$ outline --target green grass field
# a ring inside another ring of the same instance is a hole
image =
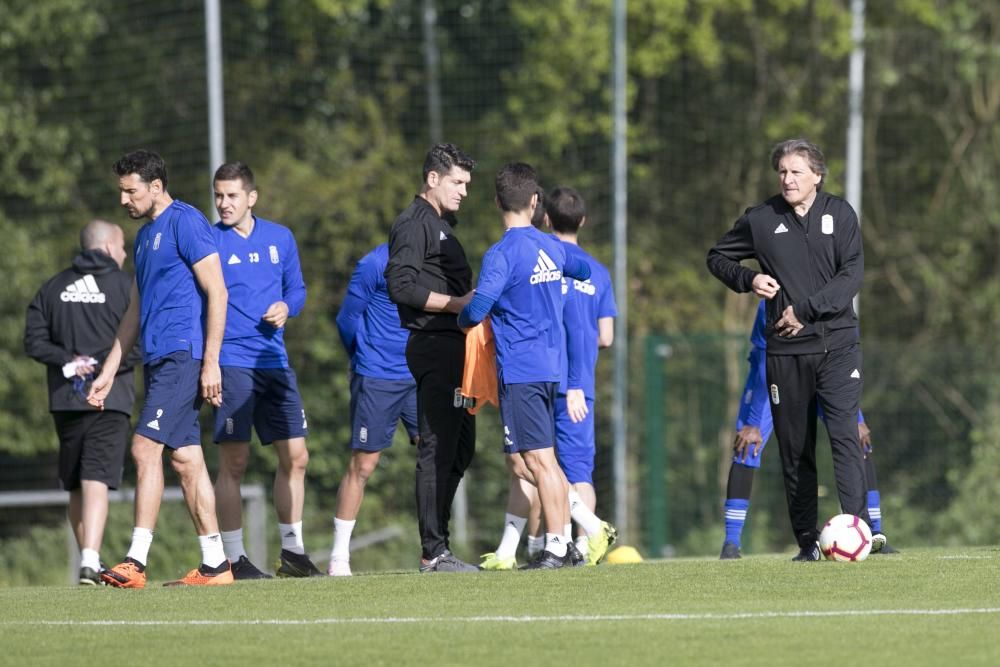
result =
[[[0,664],[7,665],[261,665],[563,665],[846,665],[1000,665],[1000,549],[970,548],[966,550],[908,549],[901,555],[871,557],[863,563],[791,563],[788,554],[746,557],[742,560],[683,559],[557,571],[419,575],[414,572],[361,575],[349,579],[281,580],[242,583],[218,589],[167,589],[154,582],[143,591],[74,587],[0,589]]]

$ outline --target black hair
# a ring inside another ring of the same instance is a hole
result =
[[[430,172],[435,172],[442,176],[447,175],[454,166],[471,173],[475,166],[475,161],[453,144],[445,143],[436,145],[428,151],[423,164],[423,178],[425,183]]]
[[[154,180],[160,180],[165,191],[167,187],[167,172],[165,163],[162,157],[156,153],[145,150],[138,150],[126,154],[115,163],[112,168],[115,174],[120,178],[136,173],[144,183],[150,183]]]
[[[254,174],[248,165],[239,161],[225,163],[218,168],[214,174],[213,181],[233,181],[238,180],[242,181],[244,189],[248,193],[256,189]]]
[[[495,180],[496,199],[503,212],[518,212],[528,210],[531,204],[531,199],[539,190],[537,174],[533,167],[525,163],[511,163],[504,166],[498,173]]]
[[[585,203],[582,197],[575,189],[568,187],[555,187],[546,198],[545,208],[553,229],[555,232],[573,234],[577,233],[586,215]]]

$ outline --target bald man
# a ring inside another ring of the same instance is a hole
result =
[[[27,309],[24,344],[27,355],[47,366],[49,405],[59,439],[59,475],[62,486],[70,495],[68,514],[81,554],[79,584],[96,585],[100,583],[100,551],[108,510],[108,490],[117,488],[121,480],[134,396],[133,367],[139,357],[133,353],[119,369],[118,378],[102,412],[86,402],[88,386],[111,348],[118,325],[129,304],[132,277],[121,270],[126,257],[123,231],[118,225],[94,219],[80,233],[81,252],[67,269],[57,274],[42,286]]]

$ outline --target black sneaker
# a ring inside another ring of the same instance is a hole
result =
[[[814,543],[800,548],[799,553],[791,560],[797,562],[821,561],[821,556],[818,542],[814,542]]]
[[[434,558],[429,560],[422,560],[418,570],[422,573],[426,573],[439,572],[443,573],[460,572],[479,572],[479,567],[465,562],[459,559],[448,550],[446,550]]]
[[[80,570],[78,583],[81,585],[90,586],[94,586],[103,585],[100,575],[100,572],[88,567],[82,567]]]
[[[871,554],[896,554],[900,552],[889,544],[885,535],[880,532],[873,533]]]
[[[719,560],[737,559],[741,559],[741,554],[740,547],[733,543],[727,542],[723,545]]]
[[[231,564],[232,573],[235,580],[246,580],[269,579],[273,578],[271,575],[260,570],[250,561],[247,556],[243,555],[237,560]]]
[[[578,567],[586,564],[586,560],[582,554],[576,546],[574,542],[569,542],[567,546],[566,565],[573,567]]]
[[[522,567],[521,569],[527,570],[542,569],[556,569],[561,568],[569,564],[570,557],[567,549],[567,555],[563,557],[559,557],[547,550],[544,550],[539,557]]]
[[[322,572],[314,565],[307,555],[303,554],[297,554],[282,548],[280,555],[280,559],[276,573],[278,577],[290,577],[294,578],[317,577],[324,576]]]

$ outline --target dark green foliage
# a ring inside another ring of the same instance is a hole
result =
[[[926,530],[929,514],[970,523],[956,539],[972,542],[996,541],[997,505],[978,493],[991,484],[1000,396],[996,350],[1000,284],[994,258],[1000,242],[997,28],[1000,20],[995,4],[973,0],[913,0],[903,3],[868,3],[864,203],[867,278],[861,297],[868,381],[864,406],[876,435],[886,520],[913,535]],[[743,381],[742,343],[752,319],[753,299],[730,294],[704,270],[704,253],[746,207],[777,191],[767,152],[776,140],[803,133],[823,146],[830,164],[829,191],[843,193],[850,16],[847,2],[643,0],[629,3],[629,305],[631,341],[630,480],[640,478],[643,415],[641,341],[650,332],[678,336],[692,356],[674,357],[665,410],[668,420],[671,540],[683,551],[717,550],[722,531],[719,507],[733,405]],[[348,459],[348,364],[332,324],[355,261],[385,237],[394,217],[420,188],[420,162],[431,141],[420,0],[363,0],[284,2],[223,3],[227,158],[248,161],[259,178],[258,214],[290,226],[298,238],[309,295],[306,310],[288,326],[287,340],[311,422],[307,546],[326,549],[337,486]],[[168,161],[171,193],[214,216],[210,207],[202,3],[192,0],[160,6],[126,0],[6,2],[0,34],[0,216],[5,288],[0,293],[0,452],[28,456],[55,448],[41,367],[24,357],[20,341],[25,307],[42,281],[71,260],[79,227],[94,215],[118,222],[132,239],[138,226],[121,215],[109,166],[122,152],[142,146],[159,151]],[[538,168],[545,186],[571,185],[583,191],[590,210],[580,241],[600,259],[610,261],[610,1],[494,2],[437,0],[443,139],[460,144],[479,161],[457,230],[474,264],[503,231],[491,197],[492,174],[507,160],[527,160]],[[413,566],[413,451],[399,438],[369,485],[358,532],[399,524],[408,535],[357,557],[373,567]],[[495,413],[490,407],[479,426],[479,453],[468,477],[471,545],[466,556],[492,548],[498,532],[506,485]],[[610,514],[610,357],[605,354],[598,372],[598,507]],[[754,505],[755,546],[786,543],[779,476],[768,476],[757,489],[771,493]],[[268,450],[254,453],[248,480],[269,484],[276,461]],[[640,488],[632,484],[631,513],[641,527]],[[707,332],[726,334],[726,343],[699,344]]]

